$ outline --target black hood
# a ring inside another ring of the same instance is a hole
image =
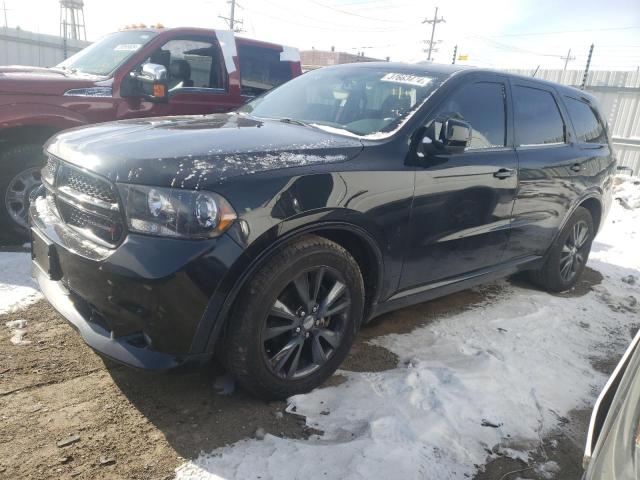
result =
[[[112,181],[183,188],[203,188],[232,177],[270,170],[298,167],[313,164],[339,162],[353,158],[364,148],[359,139],[325,132],[315,127],[303,126],[276,120],[263,120],[233,113],[205,116],[194,116],[139,119],[107,123],[65,131],[52,138],[45,147],[50,154],[107,177]]]

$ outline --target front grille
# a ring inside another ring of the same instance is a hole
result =
[[[114,248],[121,241],[124,235],[124,221],[120,210],[115,187],[110,181],[50,156],[43,170],[43,174],[49,175],[53,181],[47,186],[48,196],[52,198],[55,204],[58,215],[63,222],[91,240],[101,245]]]
[[[58,178],[58,186],[68,186],[70,189],[80,193],[112,204],[117,202],[116,196],[110,184],[99,178],[90,176],[84,172],[64,166],[60,171]]]

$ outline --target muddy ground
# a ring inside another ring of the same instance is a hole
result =
[[[219,366],[189,373],[154,374],[133,370],[103,359],[86,346],[72,328],[43,300],[16,314],[0,316],[0,478],[23,479],[73,478],[82,479],[160,479],[173,477],[174,469],[186,459],[253,435],[259,427],[272,434],[300,439],[314,432],[299,419],[284,412],[284,402],[264,403],[238,390],[227,396],[216,394],[213,383],[223,372]],[[383,348],[369,345],[368,340],[385,334],[408,332],[433,320],[471,308],[479,302],[500,296],[500,286],[491,285],[466,291],[380,317],[364,327],[343,369],[353,371],[378,371],[393,368],[398,364],[395,355]],[[561,422],[562,427],[548,438],[542,439],[536,460],[553,460],[561,464],[563,480],[580,479],[582,452],[589,412],[577,411]],[[522,462],[498,458],[477,479],[544,478],[534,470],[505,475],[509,472],[530,467]],[[27,345],[12,345],[5,322],[18,319],[27,320]],[[601,280],[599,273],[589,270],[581,284],[571,295],[582,295]],[[601,370],[612,371],[617,358],[598,365]],[[337,374],[328,383],[341,382]]]

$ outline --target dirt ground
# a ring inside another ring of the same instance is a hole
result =
[[[43,300],[16,314],[0,316],[0,478],[17,479],[75,478],[82,479],[154,479],[173,478],[175,467],[198,454],[254,435],[258,428],[275,435],[293,438],[305,437],[314,431],[304,425],[304,419],[284,413],[284,402],[265,403],[238,391],[226,396],[215,393],[214,382],[223,373],[219,366],[190,373],[154,374],[130,369],[101,358],[85,345],[73,329]],[[378,371],[393,368],[398,364],[395,355],[383,348],[369,345],[368,340],[385,334],[408,332],[433,320],[471,308],[479,302],[500,296],[500,286],[490,285],[466,291],[380,317],[364,327],[343,369],[351,371]],[[562,480],[580,479],[582,452],[589,412],[577,411],[562,421],[558,433],[542,440],[537,457],[556,461],[562,466]],[[521,462],[499,459],[490,463],[477,479],[498,479],[510,471],[529,467]],[[5,322],[26,319],[29,345],[12,345]],[[583,277],[583,282],[571,295],[582,295],[602,279],[598,273],[591,270]],[[503,480],[518,478],[544,478],[533,469],[522,473],[505,476]],[[598,367],[611,372],[617,358]],[[337,374],[328,383],[341,382]]]

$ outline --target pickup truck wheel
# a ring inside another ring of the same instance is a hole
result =
[[[40,171],[44,162],[44,157],[41,145],[21,145],[9,148],[0,155],[0,200],[2,204],[0,211],[0,231],[7,233],[12,233],[14,237],[24,236],[28,228],[28,218],[29,200],[31,193],[41,185]]]
[[[532,281],[543,289],[554,292],[559,292],[567,290],[574,286],[584,269],[589,255],[595,231],[592,217],[589,211],[582,207],[578,207],[558,236],[548,253],[542,269],[530,272]]]
[[[255,395],[265,399],[284,398],[311,390],[321,384],[334,373],[349,352],[362,318],[364,303],[364,287],[361,273],[354,258],[339,245],[323,237],[309,236],[285,247],[257,272],[238,298],[229,320],[228,330],[224,344],[224,362],[241,386]]]

